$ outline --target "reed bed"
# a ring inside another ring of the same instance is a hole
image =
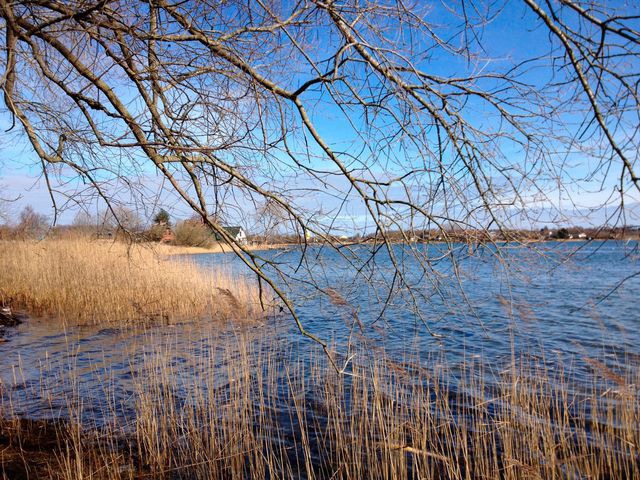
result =
[[[595,367],[588,382],[572,373],[529,359],[515,359],[501,372],[493,372],[477,359],[453,367],[439,358],[420,361],[410,355],[398,362],[380,353],[373,358],[362,351],[346,376],[337,374],[319,350],[293,356],[284,343],[240,335],[204,355],[192,356],[190,367],[213,373],[205,378],[184,377],[184,365],[170,361],[175,355],[171,345],[148,352],[141,366],[148,375],[138,378],[132,398],[135,414],[126,418],[118,417],[101,428],[81,427],[82,409],[79,399],[69,399],[71,419],[57,437],[58,444],[47,465],[38,467],[41,478],[78,479],[203,479],[236,478],[382,479],[427,478],[467,479],[576,478],[639,478],[640,404],[636,387],[640,380],[638,369],[626,369],[612,378]],[[13,443],[19,445],[20,434],[15,433]]]
[[[134,322],[157,320],[167,321],[184,318],[229,318],[246,319],[252,315],[257,304],[257,287],[245,279],[234,277],[224,271],[204,271],[184,258],[179,261],[169,260],[152,249],[120,242],[92,241],[88,239],[70,239],[66,240],[24,241],[0,241],[0,303],[23,309],[34,315],[58,317],[75,323]]]

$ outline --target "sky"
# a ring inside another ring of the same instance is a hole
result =
[[[462,59],[454,60],[435,49],[433,54],[427,52],[418,65],[430,74],[451,77],[470,70],[492,70],[527,57],[539,57],[545,60],[551,50],[546,33],[520,2],[505,2],[494,20],[481,32],[479,54],[474,66],[465,65]],[[584,179],[592,161],[584,154],[574,152],[552,158],[552,162],[565,162],[565,183],[561,190],[547,184],[546,197],[542,199],[524,186],[523,197],[531,210],[561,209],[564,214],[562,221],[583,225],[605,223],[619,200],[612,194],[617,186],[617,174],[598,175],[587,181],[569,182],[569,178]],[[327,101],[327,92],[320,93],[312,89],[304,97],[310,116],[323,136],[335,150],[354,156],[354,166],[359,161],[367,162],[366,157],[375,158],[376,166],[369,173],[383,177],[404,168],[412,168],[406,162],[419,162],[421,152],[412,150],[399,142],[386,145],[384,150],[365,150],[356,133],[362,126],[363,119],[355,112],[355,124],[350,125],[336,106]],[[40,172],[39,160],[24,137],[12,131],[7,133],[10,120],[6,107],[0,103],[0,199],[12,200],[8,209],[15,214],[27,205],[51,216],[52,202]],[[362,205],[353,196],[347,195],[345,203],[328,192],[345,192],[349,187],[342,179],[330,178],[324,192],[305,175],[298,175],[284,156],[274,161],[282,170],[273,175],[281,185],[277,188],[306,190],[305,205],[334,220],[337,227],[346,230],[370,225]],[[153,170],[146,167],[128,178],[132,188],[121,185],[114,185],[115,196],[122,202],[135,205],[141,217],[149,219],[159,207],[166,207],[176,219],[190,216],[190,209],[179,202],[176,196]],[[54,177],[54,190],[66,190],[67,196],[54,193],[58,205],[63,207],[57,223],[70,223],[78,212],[78,207],[68,201],[69,193],[91,210],[100,208],[92,198],[85,198],[83,185],[62,175],[62,185]],[[462,105],[459,113],[479,125],[500,131],[494,116],[481,103],[470,101]],[[455,20],[444,4],[432,3],[428,18],[444,34],[456,35]],[[236,217],[248,223],[254,220],[250,212],[252,206],[245,198],[228,198]],[[507,142],[502,145],[503,162],[521,165],[524,153]],[[542,68],[533,68],[522,73],[522,80],[533,84],[546,82],[546,74]],[[628,223],[639,224],[638,196],[632,193],[627,201]],[[310,147],[312,165],[320,169],[330,168],[317,147]],[[301,151],[307,147],[308,137],[297,136],[293,140]],[[537,226],[553,220],[552,214],[539,213]],[[563,119],[565,123],[580,122],[583,117],[565,113]],[[292,85],[299,84],[306,78],[303,74],[289,78]],[[400,198],[407,193],[398,188],[388,193],[395,198]],[[608,203],[612,206],[593,212],[593,208]],[[618,6],[624,11],[634,7],[620,2]],[[330,39],[318,38],[319,44],[330,43]],[[422,125],[409,125],[417,133]],[[385,135],[382,127],[375,135],[379,137]],[[514,105],[516,109],[526,109],[528,105]],[[433,141],[433,132],[424,134]],[[384,171],[381,165],[387,165],[390,171]],[[321,49],[317,53],[320,58],[324,53]],[[128,98],[132,104],[137,98]]]

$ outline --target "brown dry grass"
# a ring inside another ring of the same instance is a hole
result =
[[[0,241],[0,301],[11,304],[14,308],[23,308],[34,315],[59,317],[73,322],[90,323],[209,317],[218,318],[248,318],[257,302],[257,292],[255,286],[240,278],[235,278],[223,271],[204,271],[188,260],[171,261],[149,248],[117,242],[93,241],[87,239],[24,241]]]
[[[588,386],[582,377],[577,391],[574,373],[547,369],[532,361],[515,362],[504,372],[493,374],[473,360],[454,371],[439,359],[419,363],[411,358],[396,362],[381,354],[370,363],[355,364],[350,376],[337,375],[322,354],[313,353],[292,357],[273,347],[270,339],[249,342],[240,334],[234,342],[195,360],[205,371],[218,372],[205,380],[185,383],[179,367],[168,360],[176,355],[171,345],[155,350],[140,368],[153,373],[151,377],[138,377],[135,397],[136,419],[118,419],[107,429],[69,427],[47,465],[39,464],[42,472],[57,472],[50,477],[65,480],[83,478],[116,480],[138,478],[171,479],[264,478],[357,479],[441,478],[454,479],[639,478],[640,404],[635,386],[640,379],[637,370],[621,375],[627,387],[625,393],[603,396],[603,386],[595,375]],[[77,419],[82,416],[81,401],[71,399]]]

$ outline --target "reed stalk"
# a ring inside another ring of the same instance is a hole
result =
[[[117,242],[93,241],[86,239],[23,241],[0,241],[0,303],[27,310],[31,315],[57,317],[75,323],[134,322],[202,318],[246,320],[255,312],[258,303],[256,286],[244,278],[235,277],[221,269],[202,270],[188,259],[168,259],[149,248]]]

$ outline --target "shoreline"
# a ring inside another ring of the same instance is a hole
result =
[[[140,244],[142,246],[148,246],[159,253],[169,256],[184,255],[212,254],[221,253],[233,253],[233,249],[227,245],[218,243],[210,247],[206,247],[184,246],[149,242],[148,242]],[[251,252],[259,251],[275,250],[278,249],[289,248],[297,244],[280,244],[264,244],[248,245],[244,247]]]
[[[390,245],[445,245],[449,243],[465,245],[469,243],[474,245],[513,244],[524,245],[546,243],[574,243],[587,244],[593,242],[620,241],[640,241],[640,237],[624,237],[626,238],[602,239],[520,239],[504,240],[495,240],[480,242],[474,239],[465,240],[456,239],[449,242],[442,240],[419,241],[413,242],[390,241]],[[139,245],[147,246],[167,256],[227,253],[233,253],[233,249],[223,244],[217,244],[211,247],[200,247],[184,246],[147,242]],[[246,250],[254,252],[283,249],[299,248],[304,246],[304,243],[276,243],[268,244],[245,245]],[[352,247],[360,245],[380,245],[382,241],[367,240],[363,241],[346,241],[336,245],[342,247]],[[308,242],[306,247],[320,247],[328,245],[320,242]]]

